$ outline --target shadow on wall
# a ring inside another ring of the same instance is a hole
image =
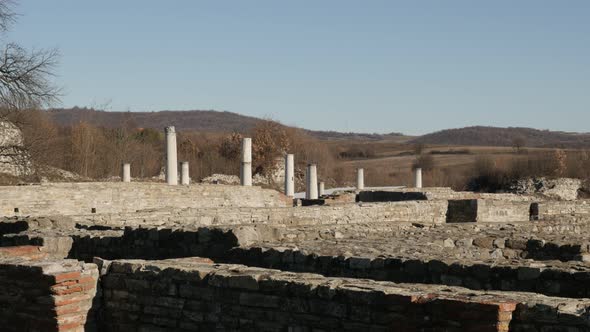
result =
[[[185,230],[161,229],[139,229],[125,228],[123,235],[103,236],[81,236],[77,235],[73,236],[73,243],[67,258],[83,260],[90,263],[95,256],[107,259],[143,259],[154,260],[198,256],[214,258],[221,257],[231,249],[239,245],[238,239],[232,230],[225,230],[217,228],[200,228],[193,231]]]

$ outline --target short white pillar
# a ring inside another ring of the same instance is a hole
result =
[[[289,197],[294,197],[295,186],[294,183],[294,155],[292,154],[287,154],[285,157],[285,195]]]
[[[364,190],[364,169],[362,168],[358,168],[357,171],[357,186],[356,184],[357,190]]]
[[[318,185],[318,193],[319,197],[322,197],[325,193],[325,183],[322,181],[320,181]]]
[[[318,199],[318,194],[317,171],[317,165],[315,164],[308,164],[307,169],[306,179],[307,184],[306,189],[306,199],[311,199],[313,200]]]
[[[122,166],[122,181],[125,182],[131,182],[131,175],[130,164],[128,163],[123,163]]]
[[[251,138],[243,138],[242,141],[242,154],[241,152],[242,159],[240,172],[241,186],[252,186],[252,143]]]
[[[189,166],[189,162],[187,161],[183,161],[185,162],[181,162],[181,184],[184,185],[189,185],[190,183]]]
[[[420,168],[416,168],[415,171],[415,187],[418,188],[422,188],[422,169]]]
[[[174,126],[170,126],[165,128],[166,143],[166,180],[167,184],[172,185],[177,185],[178,183],[177,147],[175,127]]]

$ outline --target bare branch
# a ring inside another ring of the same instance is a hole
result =
[[[33,50],[29,52],[18,45],[14,43],[8,43],[0,56],[0,105],[12,109],[18,109],[40,107],[49,105],[59,100],[59,96],[60,90],[52,84],[49,79],[53,76],[53,71],[57,64],[59,56],[59,52],[55,49],[45,50]]]
[[[17,14],[13,10],[15,3],[13,0],[0,0],[0,31],[5,32],[10,29],[10,28],[16,21]]]

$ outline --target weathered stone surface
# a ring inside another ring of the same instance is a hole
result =
[[[318,275],[287,273],[275,270],[253,269],[238,265],[210,265],[177,259],[158,262],[143,262],[141,268],[120,269],[130,272],[112,274],[107,277],[143,280],[153,283],[163,281],[182,289],[188,284],[202,291],[190,292],[182,291],[177,298],[158,302],[143,309],[127,305],[125,314],[120,315],[121,304],[130,302],[144,303],[159,295],[153,291],[133,292],[123,299],[113,296],[124,286],[111,283],[104,285],[105,318],[102,322],[104,331],[116,331],[119,326],[133,326],[137,320],[144,322],[146,330],[172,331],[184,326],[196,329],[243,329],[289,331],[344,330],[349,331],[380,330],[419,330],[508,331],[508,327],[518,331],[526,327],[541,330],[565,329],[585,331],[589,329],[588,318],[589,301],[554,298],[524,293],[476,292],[456,287],[392,283],[358,279],[326,278]],[[232,284],[231,279],[251,278],[253,272],[256,276],[257,287]],[[186,279],[186,269],[205,273],[204,278],[198,280]],[[121,261],[114,264],[135,266],[138,261]],[[174,275],[172,266],[178,267],[178,275]],[[206,299],[200,294],[204,292],[210,294]],[[161,271],[169,271],[164,278]]]
[[[18,208],[18,214],[31,216],[52,215],[74,215],[96,213],[110,213],[133,212],[140,210],[170,207],[179,208],[196,208],[234,206],[251,207],[279,207],[290,206],[285,196],[276,191],[254,187],[214,185],[169,186],[162,183],[106,183],[88,182],[90,183],[56,183],[31,186],[0,186],[0,216],[13,216]]]

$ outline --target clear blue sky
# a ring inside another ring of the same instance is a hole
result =
[[[423,133],[441,129],[474,125],[519,126],[571,131],[590,132],[590,1],[586,0],[415,0],[342,0],[252,1],[144,0],[21,0],[16,10],[22,15],[7,38],[29,47],[58,47],[62,54],[57,81],[65,90],[61,106],[100,106],[107,103],[112,111],[136,111],[206,109],[224,110],[255,116],[267,116],[287,124],[314,129],[349,131]]]

